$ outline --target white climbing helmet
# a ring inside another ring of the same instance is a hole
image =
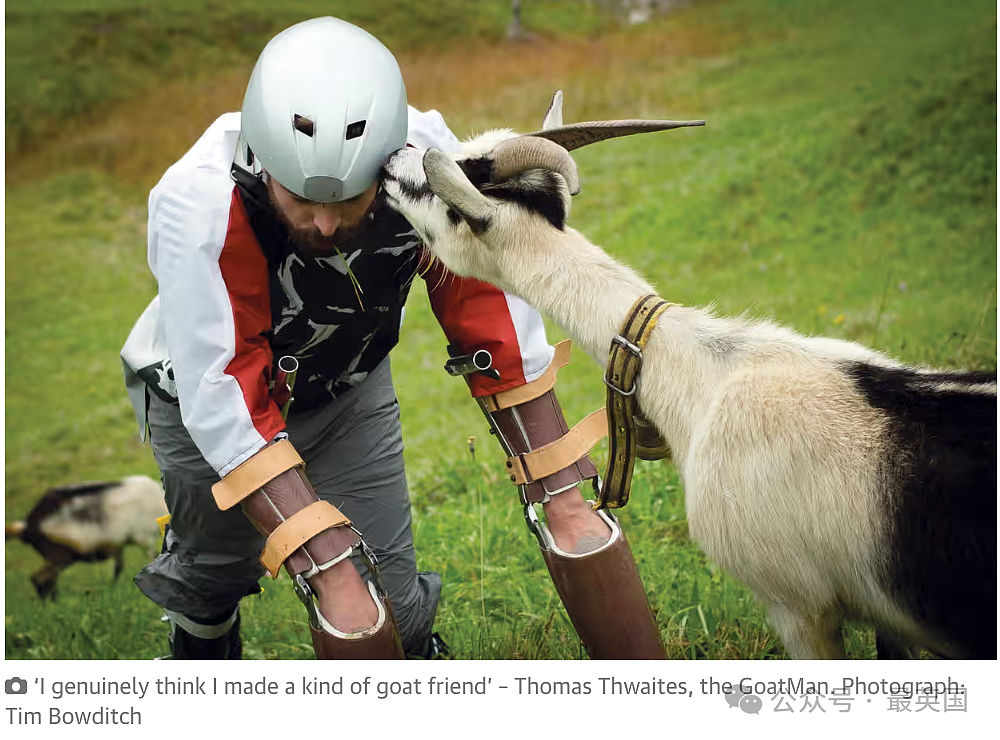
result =
[[[307,200],[325,203],[347,200],[361,194],[376,181],[379,170],[390,153],[405,146],[408,127],[406,91],[398,65],[390,51],[372,35],[357,27],[330,16],[299,23],[278,34],[265,46],[251,74],[242,108],[241,142],[236,155],[238,165],[254,172],[262,167],[286,189]]]

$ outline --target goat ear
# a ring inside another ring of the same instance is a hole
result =
[[[427,149],[423,157],[423,168],[431,191],[446,204],[458,212],[476,234],[483,233],[492,222],[496,209],[496,205],[475,188],[455,161],[438,149]]]
[[[544,130],[562,127],[563,123],[562,112],[563,98],[563,94],[561,90],[557,90],[553,96],[548,110],[544,118],[541,129]]]

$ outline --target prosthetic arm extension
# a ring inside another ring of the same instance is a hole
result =
[[[332,505],[319,499],[303,473],[304,464],[290,442],[282,440],[268,446],[239,466],[212,488],[218,508],[225,510],[239,503],[250,520],[267,539],[260,561],[272,578],[277,578],[282,564],[292,579],[295,590],[309,613],[310,630],[315,651],[318,659],[403,659],[403,652],[389,602],[377,584],[378,578],[375,557],[346,517]],[[373,577],[367,586],[379,616],[374,626],[360,632],[344,633],[332,626],[316,606],[316,595],[308,580],[351,556],[356,550],[361,552]]]
[[[539,379],[510,390],[477,399],[508,458],[506,468],[510,481],[519,486],[526,522],[540,545],[546,565],[571,620],[592,659],[665,659],[665,655],[654,619],[628,543],[618,521],[608,511],[597,512],[611,532],[608,540],[582,552],[567,552],[559,548],[546,525],[539,519],[534,505],[571,490],[584,480],[591,480],[596,493],[600,488],[598,472],[588,453],[607,432],[607,421],[603,408],[569,429],[553,389],[558,369],[569,363],[570,341],[557,344],[554,361]]]

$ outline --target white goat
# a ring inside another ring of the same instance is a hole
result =
[[[58,575],[73,562],[97,562],[114,559],[114,579],[119,576],[124,566],[124,546],[133,543],[150,550],[156,543],[158,532],[157,518],[167,514],[163,491],[159,484],[147,476],[137,475],[114,481],[90,482],[51,489],[42,496],[23,521],[5,524],[5,539],[18,538],[34,547],[47,563],[30,576],[40,598],[55,598]]]
[[[661,317],[645,348],[637,402],[668,443],[685,486],[689,531],[709,557],[756,592],[789,653],[796,658],[844,657],[840,629],[844,618],[867,622],[902,645],[922,645],[949,657],[996,658],[996,375],[911,368],[853,342],[803,336],[770,323],[716,317],[698,308],[672,307]],[[487,281],[521,297],[552,318],[603,367],[612,342],[635,300],[656,290],[565,223],[577,177],[570,155],[550,141],[493,132],[472,143],[457,161],[437,151],[402,150],[391,157],[384,170],[386,201],[410,221],[435,256],[454,273]]]

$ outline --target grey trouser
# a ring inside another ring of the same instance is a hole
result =
[[[333,504],[353,522],[377,557],[383,583],[392,604],[406,652],[419,652],[430,633],[440,595],[441,579],[437,573],[417,573],[412,537],[409,496],[405,478],[399,410],[387,359],[363,381],[323,408],[290,414],[287,425],[290,441],[306,463],[305,473],[319,496]],[[210,488],[220,479],[199,452],[182,424],[179,408],[150,395],[149,421],[151,445],[161,472],[171,521],[165,552],[140,572],[134,581],[146,596],[166,609],[197,619],[208,619],[233,609],[243,596],[259,592],[258,581],[265,572],[257,560],[265,541],[238,507],[224,512],[216,507]],[[355,563],[364,578],[369,576],[358,558]]]

